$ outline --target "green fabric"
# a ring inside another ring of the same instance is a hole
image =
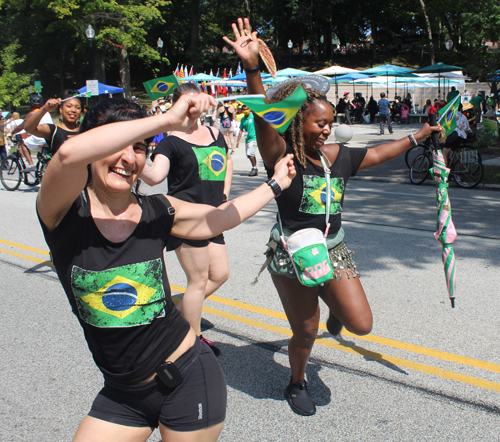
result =
[[[449,102],[453,100],[458,94],[459,96],[459,92],[455,90],[456,91],[452,91],[448,92],[447,96],[446,97],[446,101]]]
[[[254,116],[251,112],[248,116],[243,117],[240,123],[240,129],[244,129],[247,132],[246,143],[248,143],[252,141],[256,141],[256,135],[254,123]]]
[[[280,133],[285,132],[294,117],[300,109],[302,105],[307,99],[307,94],[302,86],[298,86],[296,90],[281,102],[269,104],[265,103],[264,99],[255,97],[249,98],[242,98],[238,100],[248,107],[256,114],[262,118]]]
[[[174,90],[178,85],[177,78],[173,75],[171,76],[158,78],[147,81],[143,83],[145,89],[148,94],[149,98],[153,101],[166,96],[172,94]]]
[[[447,135],[451,134],[455,130],[457,126],[456,120],[456,116],[460,102],[460,96],[458,95],[438,112],[438,122],[442,125],[445,130]]]
[[[481,102],[482,104],[483,99],[481,95],[476,95],[471,101],[471,102],[473,105],[473,107],[481,107]]]

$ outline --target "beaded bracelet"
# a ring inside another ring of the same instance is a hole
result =
[[[248,73],[254,73],[260,71],[260,67],[258,66],[254,68],[244,68],[245,72]]]
[[[418,144],[413,134],[409,134],[408,137],[408,138],[410,141],[412,147],[414,147],[418,146]]]

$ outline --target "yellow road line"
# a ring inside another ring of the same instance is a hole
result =
[[[383,362],[388,362],[415,370],[454,380],[487,389],[500,391],[500,384],[477,378],[472,377],[426,365],[370,351],[357,346],[350,346],[334,341],[318,338],[316,342],[321,345],[356,354],[360,354],[368,358]],[[447,361],[495,372],[500,373],[500,365],[488,362],[436,350],[373,335],[358,336],[344,330],[342,334],[350,337],[399,349]],[[209,300],[242,310],[256,313],[283,320],[287,320],[287,316],[283,313],[233,300],[212,295]],[[234,320],[248,325],[291,336],[291,330],[271,325],[240,316],[227,313],[204,305],[203,310],[208,313]],[[51,262],[21,254],[0,248],[0,252],[27,259],[40,264],[54,267]],[[48,255],[48,252],[0,239],[2,243]],[[171,289],[184,294],[186,288],[171,284]],[[320,323],[319,329],[326,330],[325,324]],[[181,301],[173,299],[177,303]]]
[[[486,389],[492,390],[500,392],[500,383],[493,382],[483,379],[465,375],[451,371],[415,362],[370,351],[357,346],[350,346],[336,341],[320,338],[315,341],[320,345],[359,355],[381,362],[388,362],[399,367],[403,367],[437,376]],[[251,326],[260,328],[288,336],[292,335],[291,330],[271,325],[258,321],[224,312],[205,306],[202,310],[207,313],[223,317],[227,319],[244,323]]]
[[[342,334],[350,337],[399,349],[444,360],[474,367],[500,373],[500,365],[454,354],[424,347],[374,335],[358,336],[344,329]],[[208,299],[213,301],[247,311],[259,313],[263,315],[279,319],[287,320],[286,314],[263,308],[254,306],[237,301],[227,299],[213,295]],[[326,331],[326,324],[320,323],[319,328]],[[170,286],[179,292],[180,287],[174,286]]]
[[[14,247],[30,251],[44,255],[49,256],[50,256],[49,252],[39,249],[12,242],[7,240],[0,239],[0,243],[13,246]]]
[[[14,252],[1,248],[0,247],[0,252],[3,252],[11,255],[29,260],[37,263],[51,267],[54,267],[52,263],[49,261],[44,260],[37,258],[32,257],[18,253]]]

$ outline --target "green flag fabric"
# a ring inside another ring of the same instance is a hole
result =
[[[173,75],[171,76],[158,78],[147,81],[143,83],[146,91],[149,97],[152,101],[164,97],[173,93],[174,89],[178,86],[178,82],[176,77]]]
[[[307,98],[307,94],[301,85],[293,93],[283,100],[277,103],[266,104],[263,98],[240,98],[239,101],[250,108],[254,113],[262,118],[280,133],[283,133],[289,126],[293,118],[297,113]]]
[[[453,132],[457,128],[456,120],[456,116],[460,102],[460,95],[458,95],[453,99],[445,106],[438,112],[438,122],[442,125],[446,132],[447,136]]]
[[[75,296],[80,318],[89,324],[100,328],[117,327],[131,327],[151,323],[156,317],[164,315],[164,300],[165,296],[162,283],[162,259],[158,259],[100,271],[93,271],[74,266],[72,270],[72,288]]]

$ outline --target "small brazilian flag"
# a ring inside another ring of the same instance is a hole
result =
[[[174,90],[178,85],[177,79],[174,74],[171,76],[153,79],[143,83],[144,86],[149,97],[152,101],[168,95],[172,94]]]
[[[164,308],[165,296],[162,281],[163,268],[161,259],[151,260],[101,271],[92,271],[83,269],[77,266],[73,267],[71,284],[78,308],[78,312],[81,319],[91,325],[102,328],[115,328],[132,327],[151,323],[156,318],[164,315]]]
[[[250,108],[254,113],[262,118],[280,133],[285,132],[294,117],[300,109],[302,105],[307,99],[307,94],[300,84],[295,91],[285,99],[277,103],[266,104],[263,98],[241,98],[239,101]]]
[[[455,130],[457,126],[456,120],[456,116],[460,102],[460,96],[459,94],[454,98],[444,107],[438,111],[438,116],[437,120],[443,127],[447,136]]]

